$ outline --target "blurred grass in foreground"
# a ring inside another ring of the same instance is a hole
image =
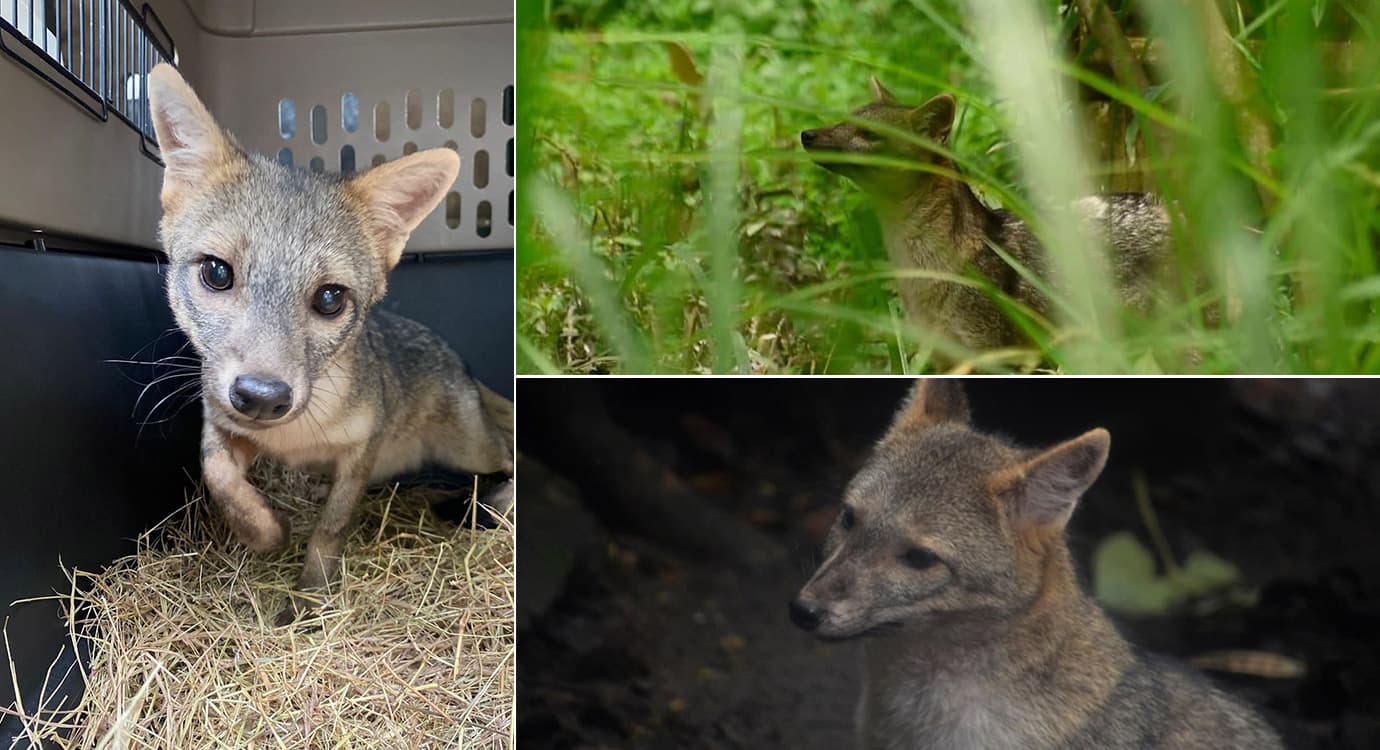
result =
[[[982,371],[1155,372],[1372,372],[1380,370],[1380,274],[1376,267],[1380,61],[1376,3],[1292,0],[1217,2],[1112,2],[1111,7],[1147,80],[1142,88],[1080,22],[1076,4],[864,0],[538,2],[519,1],[519,137],[518,360],[520,372],[927,372],[933,337],[908,325],[896,301],[876,218],[854,186],[811,163],[798,146],[798,131],[841,120],[869,98],[868,75],[876,74],[905,101],[916,103],[943,89],[961,102],[951,150],[958,167],[984,198],[1031,220],[1048,244],[1065,289],[1052,321],[1016,315],[1033,342],[1029,348],[957,353],[963,369]],[[1071,194],[1120,188],[1138,180],[1174,205],[1177,263],[1153,315],[1124,312],[1098,271],[1096,250],[1060,209]],[[1096,133],[1088,122],[1098,106],[1117,124]]]

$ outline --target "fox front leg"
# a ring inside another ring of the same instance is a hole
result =
[[[228,435],[208,421],[203,428],[201,457],[204,482],[210,496],[238,540],[253,551],[263,553],[275,552],[285,547],[289,539],[290,527],[284,516],[272,509],[262,494],[250,484],[245,475],[257,454],[257,450],[248,440]]]
[[[339,578],[341,552],[352,522],[355,509],[366,487],[373,463],[374,455],[372,451],[362,451],[341,459],[337,464],[334,477],[319,519],[308,543],[304,567],[286,606],[275,621],[279,626],[290,624],[305,614],[320,609],[329,586],[337,582]]]

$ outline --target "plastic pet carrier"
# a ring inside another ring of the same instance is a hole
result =
[[[60,564],[91,570],[131,549],[135,536],[184,502],[198,473],[199,406],[155,380],[159,371],[132,363],[170,354],[182,346],[165,300],[157,231],[162,167],[144,93],[147,72],[160,61],[174,62],[215,116],[245,147],[306,170],[352,172],[425,148],[449,146],[462,156],[462,174],[441,206],[419,226],[392,277],[383,307],[422,321],[446,338],[482,382],[512,397],[513,305],[513,10],[506,0],[372,2],[368,0],[0,0],[0,290],[0,464],[6,468],[0,493],[7,540],[0,554],[0,603],[7,611],[8,654],[23,690],[34,689],[66,641],[54,602],[9,607],[14,600],[66,590]],[[19,730],[13,713],[0,715],[0,748]],[[0,708],[15,704],[9,674],[0,683]]]

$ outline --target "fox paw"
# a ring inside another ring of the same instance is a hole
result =
[[[320,599],[308,594],[300,592],[293,592],[289,597],[287,602],[283,609],[279,612],[274,621],[275,627],[285,627],[299,623],[305,624],[314,629],[321,627],[319,617],[324,605]]]
[[[290,525],[287,519],[282,513],[270,510],[261,515],[252,522],[247,519],[240,519],[239,524],[232,520],[232,525],[236,538],[253,552],[264,554],[280,552],[286,547],[290,538]]]

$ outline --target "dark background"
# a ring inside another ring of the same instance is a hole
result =
[[[838,493],[883,431],[910,382],[900,379],[621,379],[614,381],[526,379],[519,386],[523,492],[519,540],[519,747],[762,747],[829,748],[852,745],[851,720],[858,684],[856,645],[819,643],[790,625],[784,607],[812,571],[823,535],[837,512]],[[1199,549],[1234,562],[1258,597],[1251,606],[1204,603],[1161,616],[1116,619],[1132,642],[1185,659],[1220,649],[1250,649],[1295,659],[1307,666],[1305,676],[1288,679],[1213,673],[1213,678],[1258,705],[1296,748],[1368,748],[1380,746],[1380,607],[1378,523],[1380,519],[1380,384],[1362,380],[1020,379],[968,379],[967,388],[977,425],[1031,445],[1049,444],[1101,425],[1113,433],[1111,461],[1072,519],[1068,537],[1084,579],[1095,543],[1114,531],[1129,530],[1149,545],[1131,490],[1132,471],[1144,472],[1159,523],[1178,562]]]
[[[0,530],[0,613],[7,621],[10,649],[27,709],[35,707],[44,672],[68,642],[55,601],[10,606],[13,601],[68,590],[60,565],[91,571],[132,550],[138,534],[186,502],[197,484],[200,407],[193,399],[170,394],[179,381],[157,385],[135,406],[144,385],[168,371],[164,368],[109,364],[108,359],[151,359],[175,353],[182,345],[163,296],[163,268],[149,251],[46,239],[41,253],[35,241],[12,237],[17,244],[0,243],[0,451]],[[393,272],[383,307],[425,322],[449,341],[478,377],[501,394],[512,396],[512,252],[495,252],[407,260]],[[0,716],[0,745],[19,732],[19,721],[11,716]],[[12,706],[13,691],[7,667],[0,682],[0,707]]]

